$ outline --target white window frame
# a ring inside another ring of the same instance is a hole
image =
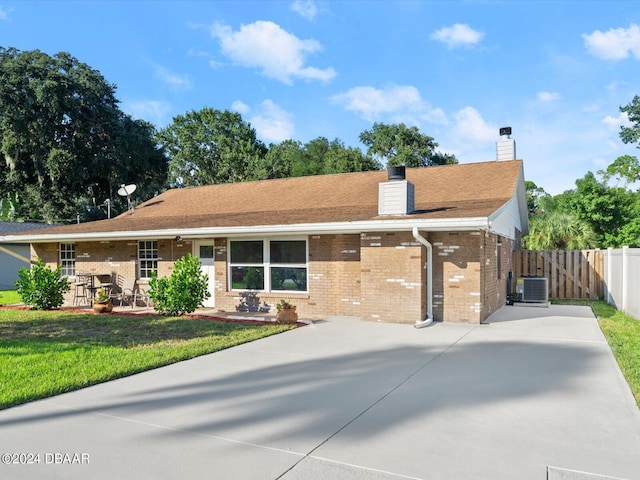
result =
[[[74,243],[59,243],[59,258],[61,269],[61,275],[64,277],[76,277],[76,249]]]
[[[144,240],[142,241],[138,241],[137,253],[138,263],[138,279],[151,279],[151,271],[158,271],[158,262],[159,258],[158,249],[158,240]],[[155,251],[155,256],[146,256],[142,257],[141,252],[151,252],[152,255]],[[152,262],[152,267],[150,268],[146,266],[147,262]],[[143,269],[143,263],[144,262],[145,266]],[[149,275],[146,275],[148,271]]]
[[[297,237],[282,237],[238,238],[228,239],[229,248],[227,250],[228,291],[247,291],[247,289],[233,289],[232,269],[239,266],[264,268],[264,289],[256,290],[257,291],[268,293],[308,293],[309,287],[309,246],[308,237]],[[271,281],[271,267],[290,268],[302,268],[306,269],[306,281],[307,290],[272,290]],[[294,241],[305,242],[305,263],[271,263],[271,250],[270,246],[272,241]],[[231,263],[231,242],[242,242],[244,241],[261,241],[263,249],[263,263]]]

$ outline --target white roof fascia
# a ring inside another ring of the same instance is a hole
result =
[[[414,225],[425,231],[463,231],[484,229],[488,230],[490,226],[488,217],[472,217],[429,220],[423,220],[407,218],[349,222],[312,223],[285,225],[266,225],[234,227],[212,227],[173,229],[147,230],[69,234],[39,234],[12,236],[0,236],[0,242],[25,243],[45,243],[62,242],[136,240],[174,238],[180,235],[183,239],[200,238],[250,236],[264,236],[282,234],[296,235],[303,234],[340,234],[383,231],[411,231]]]

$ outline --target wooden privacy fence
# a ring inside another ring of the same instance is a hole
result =
[[[604,256],[607,251],[597,250],[580,250],[566,251],[560,250],[538,251],[521,250],[514,252],[513,265],[514,280],[511,287],[515,290],[516,279],[525,276],[539,276],[548,278],[549,298],[566,299],[602,299],[604,292]]]

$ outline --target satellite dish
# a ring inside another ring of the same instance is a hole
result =
[[[133,205],[130,199],[131,194],[133,194],[137,188],[135,184],[126,185],[122,184],[118,191],[117,190],[118,195],[122,196],[127,198],[128,207],[130,210],[134,210]]]
[[[120,189],[119,189],[117,193],[121,196],[125,196],[127,197],[134,193],[136,189],[137,188],[135,184],[126,185],[122,184]]]

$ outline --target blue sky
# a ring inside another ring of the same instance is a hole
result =
[[[0,1],[0,45],[25,50],[39,49],[51,55],[64,50],[101,72],[114,85],[123,110],[163,128],[174,116],[206,107],[238,111],[255,128],[260,139],[269,144],[291,138],[305,142],[318,137],[339,138],[348,146],[360,146],[358,135],[376,122],[416,124],[424,134],[434,137],[441,151],[455,154],[461,163],[494,160],[499,127],[512,126],[518,157],[525,160],[525,176],[553,195],[573,187],[576,179],[605,167],[622,154],[638,155],[637,149],[618,140],[619,127],[629,123],[618,109],[640,94],[640,1],[331,1],[309,0],[254,1]]]

